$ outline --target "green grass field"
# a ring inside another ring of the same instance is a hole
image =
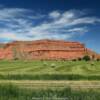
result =
[[[0,79],[6,79],[19,80],[23,79],[21,80],[81,80],[79,79],[84,80],[100,80],[100,62],[98,61],[99,62],[95,61],[94,62],[78,61],[0,61]]]
[[[67,87],[68,88],[57,90],[50,89],[42,90],[34,90],[26,89],[28,90],[20,88],[14,85],[8,84],[9,85],[4,86],[6,85],[0,85],[0,100],[100,100],[100,92],[96,92],[92,90],[86,91],[81,91],[83,90],[77,91],[73,90]]]
[[[15,60],[17,61],[0,61],[0,100],[44,100],[100,100],[100,61],[21,61]]]

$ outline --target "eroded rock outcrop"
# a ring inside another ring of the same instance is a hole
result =
[[[96,59],[100,58],[97,56],[99,55],[94,52],[88,49],[84,46],[85,45],[78,42],[72,42],[57,40],[38,40],[34,41],[17,41],[3,45],[4,46],[0,48],[0,59],[47,59],[45,60],[50,59],[54,59],[58,60],[60,59],[64,59],[68,60],[81,58],[86,55],[88,55],[92,58],[90,59]]]

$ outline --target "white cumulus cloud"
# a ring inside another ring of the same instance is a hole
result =
[[[71,39],[76,36],[82,35],[88,31],[90,30],[88,26],[89,25],[93,25],[99,23],[100,23],[100,19],[94,16],[87,16],[87,15],[83,10],[83,14],[81,10],[74,10],[64,11],[62,12],[58,10],[59,11],[54,11],[47,13],[49,14],[44,14],[33,11],[28,9],[16,8],[0,8],[0,39],[5,40],[4,42],[9,39],[9,40],[13,41],[18,40],[24,40],[22,41],[29,40],[46,39],[63,39],[68,40],[66,39]]]

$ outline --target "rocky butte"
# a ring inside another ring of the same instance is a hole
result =
[[[86,55],[90,56],[91,59],[99,59],[100,57],[99,55],[91,50],[87,49],[84,44],[83,44],[79,42],[75,42],[59,40],[52,40],[44,39],[44,40],[28,41],[15,41],[10,43],[4,44],[0,44],[0,59],[10,59],[8,60],[15,59],[32,60],[60,60],[58,59],[65,60],[69,60],[78,59],[84,57]]]

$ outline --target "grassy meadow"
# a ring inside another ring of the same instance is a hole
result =
[[[0,64],[0,100],[100,100],[100,61],[23,61],[19,60],[7,61],[2,61],[1,59]]]
[[[21,80],[100,80],[100,61],[92,61],[94,62],[89,61],[85,62],[87,61],[0,61],[0,79],[4,79]]]
[[[31,90],[33,89],[29,90],[23,89],[13,85],[9,84],[8,85],[4,86],[6,85],[0,85],[0,100],[100,100],[100,92],[96,92],[92,90],[86,91],[85,92],[81,90],[80,91],[76,91],[69,88],[62,89],[58,90],[51,89],[41,90]]]

